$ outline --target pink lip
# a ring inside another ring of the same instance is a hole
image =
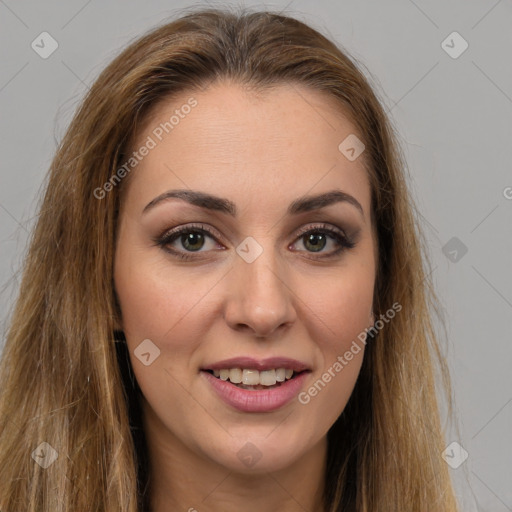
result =
[[[236,368],[247,369],[254,369],[260,371],[280,368],[291,369],[298,373],[299,372],[311,369],[304,363],[293,359],[282,357],[273,357],[261,360],[257,360],[250,357],[235,357],[203,366],[202,370],[216,370]]]
[[[267,390],[247,390],[238,387],[228,381],[224,381],[214,376],[210,373],[206,371],[200,371],[201,375],[206,379],[208,383],[224,402],[233,407],[241,411],[248,412],[270,412],[282,407],[291,401],[299,392],[303,384],[305,379],[310,372],[306,371],[284,382],[280,386]],[[225,368],[241,367],[238,365],[232,366],[221,366]],[[271,366],[274,368],[284,366]],[[248,369],[247,365],[242,367]]]

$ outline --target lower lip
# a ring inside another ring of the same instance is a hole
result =
[[[276,410],[282,407],[291,401],[299,392],[303,385],[305,378],[309,372],[305,371],[295,377],[284,382],[280,386],[267,390],[248,390],[238,387],[230,382],[221,380],[210,373],[206,371],[201,371],[201,373],[214,390],[225,403],[241,411],[248,412],[268,412]]]

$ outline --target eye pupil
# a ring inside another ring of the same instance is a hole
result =
[[[325,237],[326,235],[322,233],[314,233],[307,235],[305,244],[306,246],[312,242],[313,248],[313,252],[317,252],[321,250],[325,247],[326,240]],[[318,244],[318,238],[322,237],[322,241],[319,246]]]
[[[204,236],[201,232],[193,231],[195,232],[190,232],[186,234],[182,234],[181,239],[182,245],[188,250],[195,251],[201,249],[204,243]],[[192,247],[197,244],[199,244],[199,247]],[[199,243],[197,240],[198,237]]]

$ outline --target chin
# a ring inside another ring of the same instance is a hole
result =
[[[224,432],[223,439],[215,442],[215,446],[203,446],[202,450],[211,460],[233,472],[253,475],[279,471],[287,468],[297,463],[318,441],[322,436],[318,435],[319,439],[315,440],[305,436],[297,427],[292,430],[281,424],[269,429],[269,426],[252,428],[241,424],[234,434],[230,428],[230,435]]]

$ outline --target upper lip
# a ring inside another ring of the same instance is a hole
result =
[[[237,368],[246,369],[252,369],[260,371],[282,368],[295,370],[293,371],[298,372],[310,369],[308,365],[300,361],[285,357],[274,357],[258,360],[251,357],[234,357],[203,366],[202,370],[216,370]]]

